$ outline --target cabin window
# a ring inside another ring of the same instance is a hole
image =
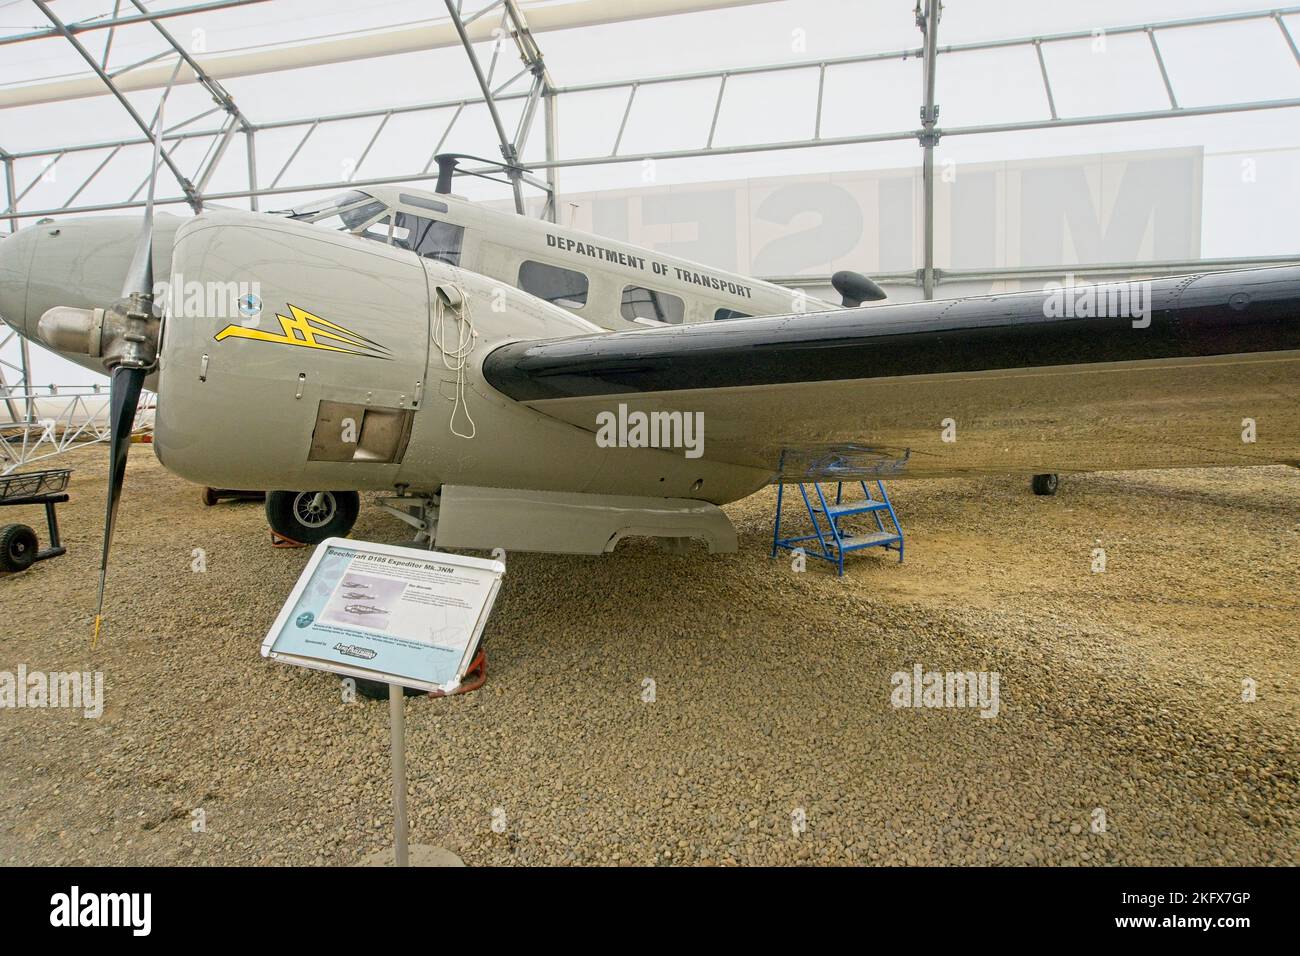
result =
[[[685,305],[684,300],[674,295],[638,286],[627,286],[622,291],[621,314],[623,318],[632,321],[639,319],[646,319],[669,324],[681,324],[685,314]]]
[[[567,308],[579,308],[587,303],[589,280],[583,273],[530,260],[521,263],[518,284],[523,291],[549,302]]]
[[[439,260],[452,265],[459,265],[464,233],[464,227],[443,221],[413,215],[398,211],[396,215],[392,238],[393,245],[416,252],[420,256]]]
[[[727,308],[720,308],[715,311],[714,320],[722,320],[753,317],[752,315]]]

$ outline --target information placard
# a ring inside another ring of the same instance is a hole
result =
[[[261,646],[261,655],[297,665],[426,690],[454,691],[470,663],[500,587],[505,568],[500,561],[332,537],[319,544]]]

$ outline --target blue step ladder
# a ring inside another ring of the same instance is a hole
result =
[[[771,557],[775,558],[779,550],[793,551],[801,548],[807,556],[819,558],[837,565],[839,576],[844,574],[844,554],[874,547],[897,551],[900,564],[904,556],[904,537],[883,482],[878,480],[856,482],[863,494],[861,499],[844,500],[845,481],[836,484],[832,503],[820,482],[806,482],[797,484],[815,533],[785,538],[780,537],[785,484],[779,484]],[[842,528],[839,523],[846,517],[870,515],[874,520],[875,530],[858,531]]]

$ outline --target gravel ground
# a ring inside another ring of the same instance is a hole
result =
[[[816,561],[803,574],[767,556],[774,491],[729,507],[742,541],[736,555],[668,557],[641,541],[602,558],[513,555],[489,636],[489,681],[479,693],[407,704],[413,840],[450,847],[470,864],[888,864],[1300,864],[1297,746],[1300,471],[1274,468],[1066,476],[1056,499],[1032,497],[1022,478],[897,482],[891,486],[908,538],[905,565],[876,553],[852,560],[844,579]],[[98,721],[67,710],[0,710],[0,862],[12,864],[352,864],[391,840],[386,705],[343,701],[338,679],[260,659],[258,645],[309,553],[271,549],[259,504],[200,505],[198,489],[163,471],[145,447],[132,456],[110,578],[107,630],[95,652],[88,647],[102,513],[103,449],[74,451],[73,501],[60,509],[70,554],[0,581],[0,670],[102,670],[107,707]],[[993,720],[972,709],[893,708],[891,674],[924,669],[998,672],[1001,709]],[[366,507],[354,535],[396,543],[403,526]],[[39,525],[36,510],[7,508],[0,517]],[[1107,556],[1104,574],[1089,569],[1098,540]],[[1243,702],[1244,678],[1257,682],[1257,701]],[[205,550],[207,572],[193,572],[194,548]],[[207,829],[193,832],[194,810],[202,809]]]

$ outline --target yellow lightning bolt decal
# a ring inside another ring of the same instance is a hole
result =
[[[372,357],[389,358],[390,352],[382,346],[339,325],[289,303],[292,318],[276,313],[282,332],[277,333],[235,324],[228,325],[214,336],[218,342],[231,337]]]

